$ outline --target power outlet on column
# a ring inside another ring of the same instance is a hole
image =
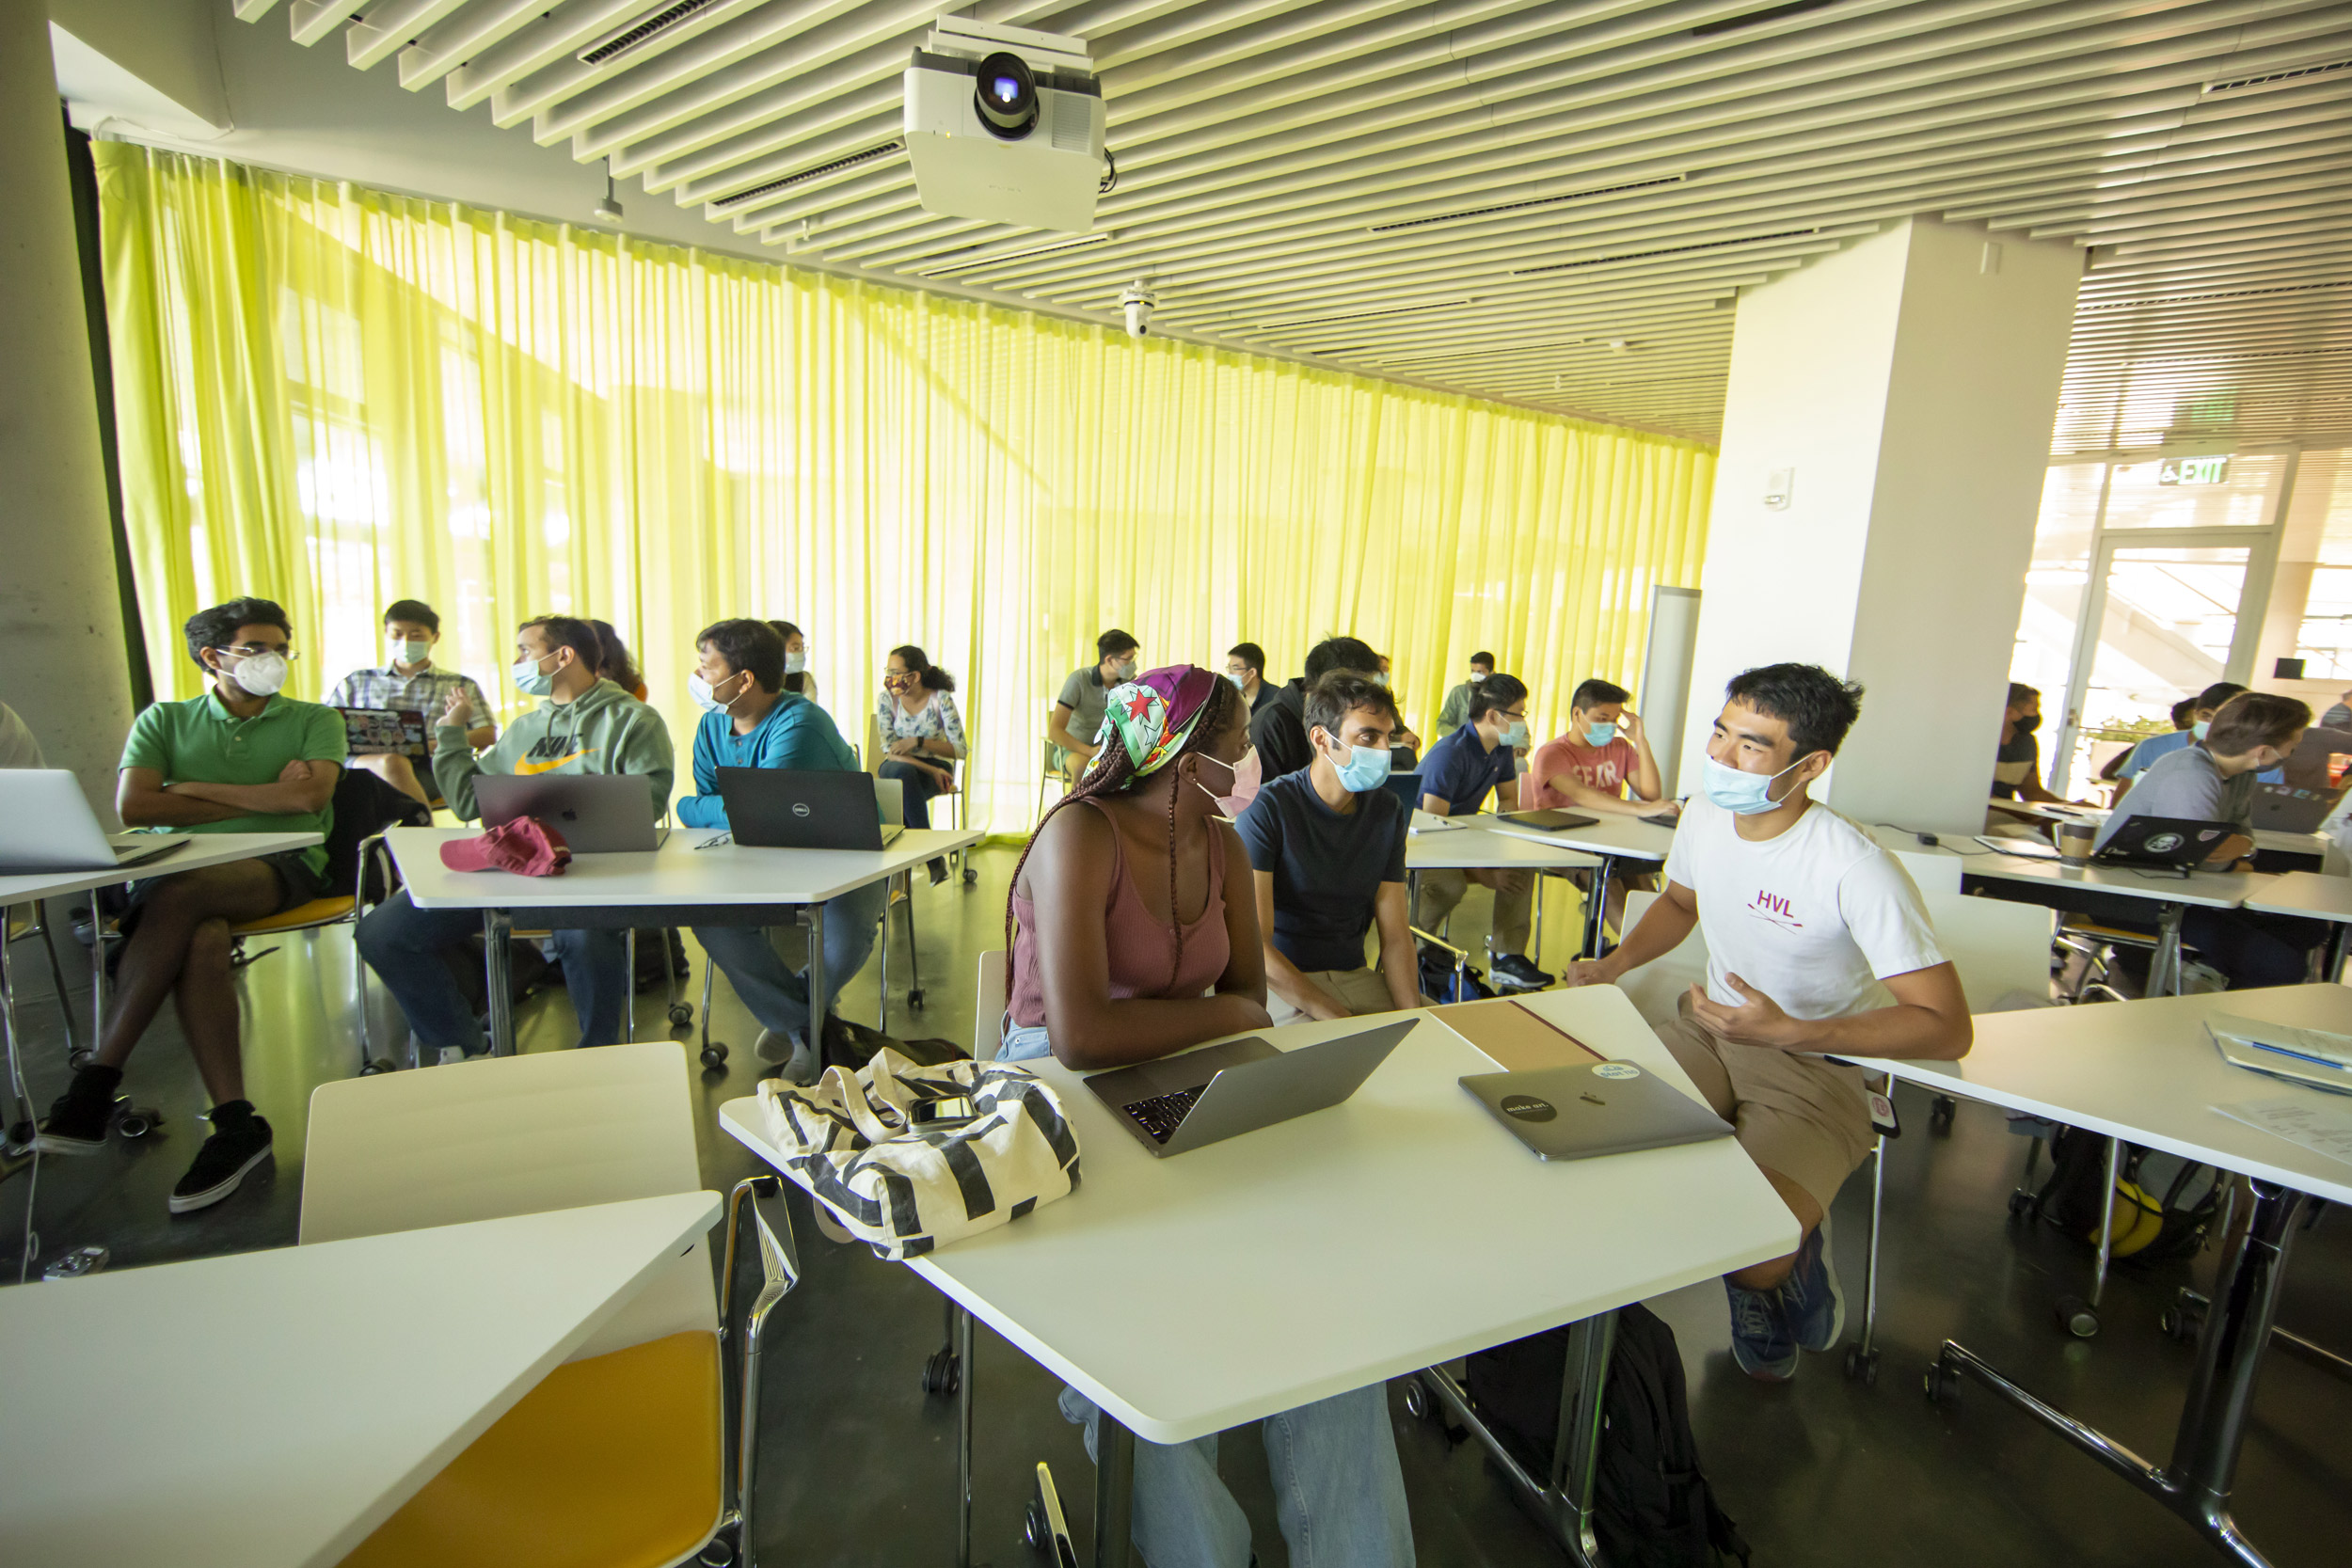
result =
[[[1792,496],[1793,468],[1780,467],[1768,471],[1762,500],[1768,510],[1784,511],[1789,507]]]

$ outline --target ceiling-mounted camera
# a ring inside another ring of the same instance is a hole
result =
[[[1158,301],[1157,293],[1145,279],[1138,278],[1130,282],[1121,293],[1120,303],[1128,335],[1139,339],[1148,335],[1150,324]]]
[[[922,206],[931,213],[1051,230],[1089,231],[1105,170],[1104,102],[1084,40],[948,16],[940,20],[904,73],[903,136]]]

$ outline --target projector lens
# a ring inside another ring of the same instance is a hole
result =
[[[1010,140],[1023,138],[1034,129],[1039,117],[1040,104],[1032,73],[1025,61],[1012,54],[1000,52],[988,56],[979,63],[975,102],[981,121],[996,137]]]

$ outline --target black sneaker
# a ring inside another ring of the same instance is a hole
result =
[[[1499,988],[1508,990],[1541,990],[1553,984],[1555,976],[1539,970],[1525,957],[1514,953],[1496,957],[1492,965],[1492,977]]]
[[[934,886],[943,884],[948,879],[949,872],[946,859],[942,857],[934,857],[926,863],[930,883]]]
[[[56,1100],[36,1133],[35,1145],[41,1152],[67,1155],[90,1155],[103,1150],[116,1109],[115,1091],[121,1079],[120,1069],[95,1064],[78,1070],[65,1094]]]
[[[215,1107],[210,1116],[215,1130],[205,1141],[192,1165],[174,1189],[167,1205],[171,1213],[187,1213],[216,1204],[231,1195],[249,1173],[272,1157],[272,1132],[266,1120],[252,1111],[248,1102],[237,1101]]]

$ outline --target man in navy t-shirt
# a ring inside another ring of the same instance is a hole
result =
[[[1499,673],[1481,681],[1470,697],[1469,722],[1434,746],[1421,766],[1422,809],[1438,816],[1469,816],[1480,810],[1491,793],[1501,811],[1518,810],[1517,750],[1528,744],[1527,689],[1514,677]],[[1524,954],[1531,928],[1534,875],[1525,870],[1475,868],[1433,870],[1422,874],[1416,924],[1432,931],[1461,900],[1473,881],[1495,892],[1492,976],[1501,990],[1536,990],[1550,984],[1553,977],[1538,969]]]
[[[1277,1023],[1307,1018],[1334,1019],[1421,1006],[1417,962],[1407,911],[1405,861],[1409,813],[1401,800],[1385,787],[1399,717],[1391,693],[1362,672],[1336,668],[1307,689],[1303,709],[1312,758],[1307,767],[1269,781],[1236,823],[1253,866],[1271,1013]],[[1379,968],[1365,967],[1365,936],[1376,923],[1379,932]]]

